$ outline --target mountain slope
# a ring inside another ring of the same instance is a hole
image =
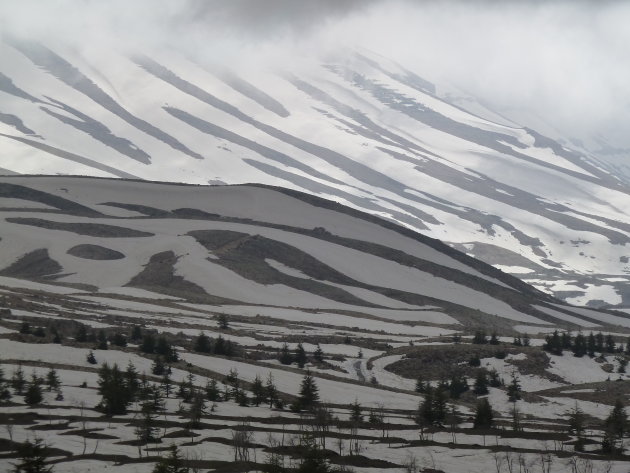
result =
[[[213,69],[167,52],[127,57],[112,51],[85,57],[71,51],[8,39],[0,47],[4,60],[0,68],[0,138],[4,152],[1,172],[109,176],[206,184],[259,182],[308,192],[375,214],[438,239],[515,275],[545,291],[576,304],[627,304],[630,299],[628,245],[630,236],[629,191],[625,184],[592,161],[529,129],[496,119],[483,118],[438,98],[436,86],[382,58],[365,53],[346,53],[324,65],[300,62],[287,71],[258,71],[248,74]]]
[[[547,330],[554,327],[630,326],[630,316],[568,307],[516,279],[432,239],[380,219],[306,194],[262,186],[193,186],[79,177],[10,177],[0,178],[0,276],[6,285],[16,285],[16,278],[101,294],[141,290],[181,298],[190,302],[223,306],[296,309],[304,311],[321,311],[459,330],[481,326],[520,331]]]

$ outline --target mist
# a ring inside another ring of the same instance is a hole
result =
[[[0,4],[0,31],[11,36],[40,41],[52,47],[57,45],[79,49],[88,57],[105,48],[129,52],[171,49],[202,60],[235,68],[277,67],[292,68],[305,61],[325,61],[353,48],[364,48],[389,58],[436,84],[439,91],[453,86],[495,109],[511,113],[533,128],[542,123],[564,136],[580,138],[602,136],[614,146],[630,147],[627,127],[630,122],[630,34],[630,4],[626,2],[589,2],[583,1],[533,2],[369,0],[319,0],[311,2],[291,0],[237,0],[223,1],[181,0],[93,1],[49,0],[45,2],[4,0]]]

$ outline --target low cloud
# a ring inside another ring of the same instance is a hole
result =
[[[578,138],[601,134],[619,145],[629,146],[626,127],[630,120],[630,32],[630,4],[626,2],[591,2],[581,1],[533,2],[372,0],[320,0],[309,2],[290,0],[136,0],[132,2],[117,0],[73,0],[21,1],[5,0],[0,5],[0,30],[15,36],[41,41],[53,46],[58,43],[82,49],[87,54],[100,48],[128,49],[132,52],[166,47],[238,68],[280,64],[287,68],[305,55],[321,61],[345,48],[363,47],[397,61],[422,76],[437,83],[454,85],[493,107],[523,116],[523,120],[543,120],[551,127]]]

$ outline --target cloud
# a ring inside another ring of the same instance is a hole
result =
[[[11,34],[52,44],[65,43],[84,50],[107,48],[138,50],[170,48],[233,67],[280,66],[289,67],[305,57],[321,61],[347,47],[364,47],[395,60],[422,76],[441,84],[450,83],[493,106],[535,123],[545,121],[549,127],[577,137],[602,134],[617,142],[629,141],[626,125],[630,122],[630,35],[630,6],[629,2],[545,1],[501,1],[324,0],[310,1],[284,0],[107,0],[49,0],[45,2],[29,0],[3,0],[0,4],[0,29]]]

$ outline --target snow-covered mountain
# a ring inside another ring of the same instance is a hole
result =
[[[457,329],[492,326],[495,330],[537,333],[558,327],[630,327],[630,316],[622,312],[610,313],[564,305],[511,276],[434,240],[379,218],[328,201],[286,189],[255,186],[195,186],[77,177],[13,176],[0,179],[0,285],[16,286],[15,278],[47,284],[48,293],[56,286],[96,294],[126,294],[145,297],[145,291],[221,307],[226,311],[268,313],[291,310],[333,314],[342,319],[349,314],[355,323],[374,323],[372,319],[420,324],[419,333]]]
[[[282,69],[252,72],[220,70],[168,52],[128,56],[109,51],[87,57],[76,51],[6,38],[0,47],[0,120],[1,172],[24,174],[71,174],[208,184],[263,183],[307,192],[374,214],[443,241],[572,304],[630,304],[630,213],[630,190],[624,181],[592,159],[505,118],[473,101],[450,100],[436,86],[407,69],[367,52],[340,53],[339,58],[323,64],[305,58]],[[170,208],[185,208],[185,202]]]

